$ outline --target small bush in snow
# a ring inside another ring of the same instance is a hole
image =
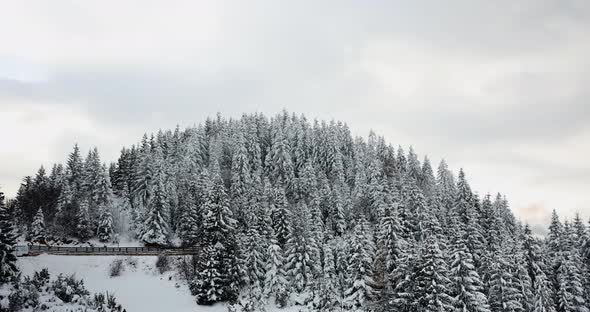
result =
[[[167,271],[170,270],[170,262],[168,256],[167,256],[164,254],[160,254],[158,257],[155,265],[158,270],[160,274],[162,274]]]
[[[58,274],[57,278],[52,284],[52,288],[56,296],[60,299],[65,303],[76,302],[81,298],[90,294],[85,288],[82,280],[77,280],[73,275],[66,277],[62,274]]]
[[[110,295],[107,291],[106,295],[102,293],[99,293],[95,294],[93,302],[94,306],[97,310],[98,311],[104,311],[119,312],[123,310],[121,305],[116,302],[116,298],[111,294]]]
[[[125,260],[126,264],[130,267],[135,268],[138,266],[137,259],[133,257],[127,257]]]
[[[39,305],[39,293],[35,285],[31,281],[29,277],[25,277],[23,281],[19,279],[13,283],[13,289],[8,297],[9,303],[9,311],[21,311],[22,309],[35,308]]]
[[[124,269],[123,259],[116,259],[111,263],[110,268],[110,277],[115,277],[120,276],[122,272]]]
[[[76,280],[73,276],[65,277],[61,274],[52,282],[48,282],[49,274],[47,270],[43,270],[39,272],[35,272],[32,278],[28,277],[23,278],[19,275],[12,283],[4,285],[0,288],[0,312],[35,311],[69,311],[102,312],[119,312],[126,311],[116,301],[115,297],[109,293],[103,294],[96,294],[92,299],[84,287],[82,281]],[[42,290],[37,290],[39,285]]]
[[[48,284],[50,279],[50,275],[47,268],[45,268],[40,271],[36,272],[34,272],[33,277],[31,283],[35,286],[38,291],[42,291],[44,287]]]

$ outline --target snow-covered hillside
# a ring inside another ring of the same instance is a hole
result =
[[[156,257],[125,257],[125,268],[120,277],[109,277],[109,268],[114,259],[121,257],[109,256],[94,257],[90,256],[64,256],[42,255],[37,257],[27,257],[19,258],[18,265],[25,276],[46,267],[53,276],[60,273],[69,274],[75,274],[77,278],[82,278],[87,288],[92,292],[105,292],[114,293],[117,300],[128,312],[172,311],[177,312],[216,312],[227,311],[227,307],[223,305],[218,305],[211,307],[198,306],[186,285],[174,280],[172,271],[161,275],[155,269]],[[136,263],[135,268],[128,263]]]

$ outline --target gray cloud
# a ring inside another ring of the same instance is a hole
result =
[[[200,2],[182,1],[173,7],[164,2],[130,3],[113,8],[110,4],[79,4],[57,1],[49,5],[39,2],[30,6],[15,4],[6,7],[6,18],[0,21],[0,35],[5,41],[0,48],[0,67],[6,67],[11,75],[0,73],[0,121],[21,118],[13,127],[57,127],[19,147],[19,153],[30,155],[20,164],[1,171],[5,188],[12,195],[26,169],[60,160],[75,140],[87,146],[98,144],[106,157],[114,158],[120,146],[134,143],[146,131],[192,124],[218,112],[231,116],[254,111],[273,113],[284,108],[313,117],[343,119],[356,133],[365,134],[372,128],[386,136],[394,144],[412,145],[435,158],[447,157],[458,166],[465,166],[481,190],[500,190],[511,195],[517,213],[541,223],[527,207],[542,201],[541,210],[551,209],[566,192],[564,185],[579,187],[590,182],[586,160],[590,146],[580,141],[589,137],[590,111],[586,102],[590,95],[586,86],[590,78],[589,46],[586,39],[590,34],[590,5],[587,1],[529,0],[491,2],[459,0],[450,2],[430,1],[344,1],[311,2],[235,1]],[[565,203],[561,208],[566,216],[590,203],[590,196],[577,193],[578,200]],[[0,160],[16,161],[18,154],[0,151]],[[67,118],[56,124],[34,118],[57,118]],[[47,152],[34,154],[40,146]]]

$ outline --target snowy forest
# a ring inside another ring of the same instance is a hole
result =
[[[248,113],[237,119],[214,117],[197,126],[144,135],[138,144],[123,148],[117,162],[104,164],[96,147],[84,156],[76,144],[63,164],[55,164],[48,172],[42,166],[35,175],[25,177],[16,197],[8,201],[0,216],[7,215],[0,225],[12,220],[20,235],[30,242],[44,244],[97,239],[104,243],[116,241],[120,235],[129,235],[149,246],[193,246],[199,251],[186,259],[187,281],[198,305],[228,302],[232,311],[262,311],[268,301],[279,307],[298,306],[309,311],[361,311],[590,312],[590,243],[587,222],[578,217],[571,220],[560,220],[555,210],[546,237],[537,236],[511,213],[506,197],[500,194],[479,194],[471,189],[465,171],[452,172],[444,161],[433,167],[428,157],[419,157],[412,148],[395,147],[373,132],[367,138],[353,137],[347,124],[333,121],[324,122],[285,112],[272,117]],[[1,273],[5,273],[5,264],[15,260],[3,258]],[[4,242],[0,250],[10,250]]]

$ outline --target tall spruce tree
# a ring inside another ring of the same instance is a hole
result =
[[[31,242],[36,243],[45,243],[46,239],[46,235],[45,218],[43,211],[40,207],[35,216],[31,225],[31,229],[29,234]]]
[[[113,227],[113,216],[110,208],[102,204],[99,208],[98,226],[97,231],[97,236],[101,242],[108,242],[112,240],[114,232]]]
[[[310,289],[320,269],[319,247],[311,229],[311,215],[307,206],[303,203],[299,203],[295,208],[293,231],[289,236],[286,246],[286,250],[287,262],[286,266],[288,275],[292,283],[293,289],[298,292],[303,292]]]
[[[415,266],[413,295],[413,299],[412,306],[418,311],[453,311],[453,299],[451,295],[449,273],[447,262],[439,246],[437,237],[435,234],[435,229],[438,225],[436,219],[432,218],[431,224],[432,228],[425,228],[426,234],[418,249],[418,253]]]
[[[264,295],[265,294],[267,298],[273,296],[275,300],[275,304],[279,307],[283,307],[287,304],[288,292],[288,287],[287,274],[285,270],[285,261],[281,247],[278,245],[273,232],[272,238],[266,253],[267,258],[265,266]]]
[[[552,293],[551,282],[547,275],[547,260],[544,255],[541,244],[538,239],[533,237],[532,232],[527,224],[524,229],[522,242],[523,246],[524,265],[531,281],[531,287],[533,292],[532,311],[537,312],[554,312],[555,310]]]
[[[168,245],[169,231],[167,219],[168,207],[168,202],[166,201],[164,184],[161,176],[157,176],[157,183],[150,201],[148,213],[143,226],[143,232],[141,238],[146,244],[164,246]]]
[[[87,199],[83,199],[80,204],[78,213],[77,217],[77,221],[76,232],[78,237],[81,241],[85,241],[92,237],[94,233],[91,222],[89,212],[89,204]]]
[[[373,278],[373,268],[374,254],[373,245],[370,239],[369,227],[363,216],[360,216],[354,231],[354,235],[352,238],[350,254],[348,264],[350,277],[348,289],[345,292],[345,304],[351,308],[360,308],[365,306],[376,294]]]
[[[4,201],[4,194],[0,191],[0,285],[3,285],[16,277],[18,270],[16,263],[17,259],[14,253],[14,247],[16,243],[15,231],[13,225],[13,221],[11,218],[10,213]]]
[[[286,197],[284,188],[280,187],[271,192],[270,196],[271,206],[270,206],[272,221],[273,228],[276,235],[278,244],[284,248],[288,240],[291,236],[291,230],[292,215],[289,209],[289,204]]]
[[[463,237],[465,235],[460,235],[454,241],[451,248],[450,273],[452,284],[452,294],[454,298],[454,306],[457,311],[472,312],[489,312],[490,310],[488,305],[487,298],[483,292],[483,284],[475,268],[472,255],[467,246]]]
[[[197,303],[208,305],[216,302],[236,299],[238,294],[238,285],[241,279],[239,275],[238,252],[236,238],[236,222],[229,206],[229,200],[221,177],[217,161],[214,157],[212,168],[211,181],[207,188],[207,192],[203,205],[203,218],[201,246],[203,253],[199,257],[198,266],[199,272],[192,283],[193,293],[197,296]]]
[[[402,230],[398,221],[398,217],[394,208],[387,206],[381,221],[377,238],[377,259],[378,267],[375,268],[375,282],[380,285],[382,292],[382,296],[385,300],[390,299],[396,286],[394,279],[394,273],[398,266],[404,255],[403,246],[405,242],[400,236]]]

